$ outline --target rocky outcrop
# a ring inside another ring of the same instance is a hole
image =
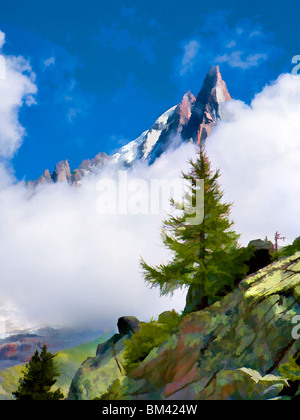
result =
[[[119,332],[122,335],[131,335],[139,331],[140,327],[140,322],[136,317],[130,316],[120,317],[117,324]]]
[[[171,335],[161,347],[153,349],[150,353],[129,376],[125,376],[114,359],[117,354],[120,365],[123,346],[122,340],[117,340],[115,354],[110,350],[86,362],[75,380],[77,395],[84,399],[96,395],[90,388],[96,387],[104,392],[116,379],[120,379],[121,393],[124,399],[201,400],[278,399],[288,383],[286,378],[280,375],[279,367],[300,352],[300,342],[292,333],[295,326],[292,319],[300,313],[300,252],[292,256],[274,263],[243,280],[237,289],[218,302],[202,311],[194,312],[183,317],[176,334]],[[109,363],[112,367],[108,381],[104,369]]]
[[[275,263],[242,281],[237,290],[205,310],[190,314],[184,317],[178,334],[173,336],[160,348],[152,352],[131,375],[123,385],[124,393],[129,398],[150,399],[154,388],[162,399],[261,399],[273,398],[279,395],[284,386],[283,378],[279,377],[278,369],[281,364],[287,362],[290,356],[294,356],[300,348],[300,341],[293,338],[292,331],[294,327],[292,321],[294,316],[300,314],[300,252],[292,257]]]
[[[71,172],[69,164],[67,160],[63,161],[62,161],[57,164],[53,173],[51,176],[53,182],[65,182],[63,181],[71,182],[72,179]]]
[[[71,182],[76,185],[83,177],[91,172],[96,168],[101,169],[111,158],[105,153],[99,153],[92,159],[87,159],[82,162],[79,166],[78,168],[73,171],[72,172],[72,178]]]
[[[72,382],[68,397],[69,400],[89,400],[99,398],[105,393],[115,380],[123,378],[125,373],[123,366],[124,362],[123,353],[125,346],[125,340],[130,338],[140,327],[140,321],[134,317],[123,317],[118,319],[118,325],[119,333],[114,335],[107,341],[97,346],[96,357],[89,358],[85,361],[77,372]]]
[[[47,184],[62,182],[66,182],[72,185],[76,185],[83,177],[91,172],[96,168],[101,169],[104,165],[107,162],[112,158],[104,153],[100,153],[92,159],[85,160],[80,164],[78,168],[72,171],[70,167],[69,162],[66,160],[59,162],[52,173],[47,169],[37,180],[33,181],[29,181],[27,184],[31,189],[39,185],[49,183]]]
[[[275,248],[273,243],[267,238],[265,238],[265,240],[260,239],[256,239],[249,242],[248,246],[253,246],[255,249],[260,250],[268,250],[269,252],[273,252]]]

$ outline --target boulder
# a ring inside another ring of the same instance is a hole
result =
[[[97,348],[96,357],[90,357],[84,362],[76,373],[71,384],[68,399],[71,400],[90,400],[101,397],[111,386],[118,378],[121,382],[125,376],[124,363],[124,359],[123,355],[125,346],[125,340],[129,339],[140,327],[140,322],[136,317],[125,316],[118,319],[118,324],[119,334],[113,335],[110,339],[103,343],[99,344]]]
[[[129,335],[139,331],[140,327],[140,322],[136,317],[130,316],[122,316],[124,317],[119,318],[117,324],[119,332],[122,335]]]

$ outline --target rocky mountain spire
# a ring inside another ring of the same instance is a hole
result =
[[[51,177],[54,182],[62,182],[66,181],[71,182],[71,173],[69,164],[67,160],[66,160],[59,162],[56,166],[54,171]]]
[[[183,139],[197,141],[197,144],[205,140],[210,133],[213,127],[222,117],[222,103],[232,99],[228,91],[226,84],[223,80],[218,66],[211,66],[211,67],[205,79],[192,110],[191,116],[186,126],[182,132]]]

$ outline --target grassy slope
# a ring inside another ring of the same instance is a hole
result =
[[[95,357],[97,346],[111,337],[112,333],[108,333],[90,342],[86,343],[58,352],[56,359],[57,364],[62,375],[58,379],[56,384],[62,391],[67,398],[67,396],[71,382],[76,372],[84,360],[88,357]],[[15,391],[18,386],[19,379],[22,375],[22,372],[25,366],[24,364],[18,365],[6,369],[0,372],[0,400],[14,399],[11,392]]]

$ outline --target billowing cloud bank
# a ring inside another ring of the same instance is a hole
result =
[[[14,304],[22,320],[31,323],[52,323],[84,326],[113,328],[118,317],[124,315],[134,315],[142,319],[148,319],[164,310],[173,308],[183,310],[186,293],[180,292],[172,299],[159,297],[158,291],[148,289],[144,283],[139,264],[140,255],[153,264],[168,259],[168,254],[160,241],[160,228],[164,214],[100,214],[99,209],[99,179],[113,176],[110,171],[85,179],[80,188],[73,188],[63,184],[41,186],[34,195],[30,195],[24,184],[14,182],[5,167],[1,165],[0,188],[0,287],[1,305]],[[229,102],[224,109],[224,121],[214,131],[206,145],[213,165],[221,168],[225,198],[235,203],[232,214],[236,224],[236,230],[242,234],[242,243],[247,244],[248,240],[268,235],[271,239],[277,229],[291,241],[300,234],[299,217],[299,176],[300,80],[285,75],[257,95],[249,107],[238,101]],[[0,120],[6,122],[8,128],[1,128],[0,154],[9,158],[21,143],[24,132],[18,121],[17,110],[36,90],[32,77],[25,73],[18,59],[9,63],[15,63],[11,74],[19,84],[5,87],[8,94],[0,99]],[[134,169],[129,176],[129,180],[144,179],[149,186],[152,180],[162,178],[171,180],[180,176],[181,170],[188,169],[188,158],[194,154],[193,146],[184,144],[181,148],[164,155],[151,167],[141,166]],[[150,200],[158,199],[150,196]]]
[[[266,87],[260,94],[256,95],[249,107],[238,101],[231,101],[224,108],[224,120],[216,129],[207,143],[207,149],[214,166],[221,168],[223,186],[226,199],[234,202],[232,216],[236,223],[237,232],[243,233],[243,243],[255,238],[268,236],[270,240],[274,240],[274,235],[277,230],[287,238],[286,243],[293,241],[295,237],[300,236],[300,85],[299,77],[286,74],[279,77],[276,82]],[[279,244],[284,246],[284,241]]]
[[[118,317],[125,315],[134,315],[143,320],[149,319],[165,310],[174,308],[179,311],[183,309],[185,301],[185,291],[179,291],[172,299],[168,297],[160,298],[158,290],[146,288],[139,263],[141,255],[149,262],[157,263],[168,258],[168,252],[163,248],[160,238],[160,231],[163,213],[151,214],[151,206],[158,208],[155,204],[160,198],[149,195],[152,179],[180,179],[180,167],[188,167],[187,162],[194,150],[191,146],[182,148],[170,153],[150,168],[146,166],[137,167],[128,177],[128,207],[123,205],[123,214],[113,214],[104,214],[100,206],[106,196],[99,186],[99,179],[104,178],[116,183],[116,191],[119,199],[119,175],[108,170],[100,175],[85,179],[79,189],[62,183],[40,187],[33,196],[29,196],[28,191],[23,184],[10,184],[8,177],[0,192],[0,200],[3,205],[0,210],[0,253],[1,299],[5,302],[12,302],[20,311],[18,317],[30,324],[65,324],[79,327],[114,328]],[[149,214],[134,214],[139,208],[139,185],[149,187],[141,191],[149,210]]]
[[[0,144],[0,158],[11,158],[22,143],[23,138],[25,134],[25,130],[19,122],[18,115],[20,108],[25,104],[29,106],[34,103],[34,99],[33,95],[37,93],[37,88],[35,84],[35,76],[27,60],[22,57],[6,56],[0,54]],[[4,43],[5,37],[4,33],[0,31],[0,53]]]

